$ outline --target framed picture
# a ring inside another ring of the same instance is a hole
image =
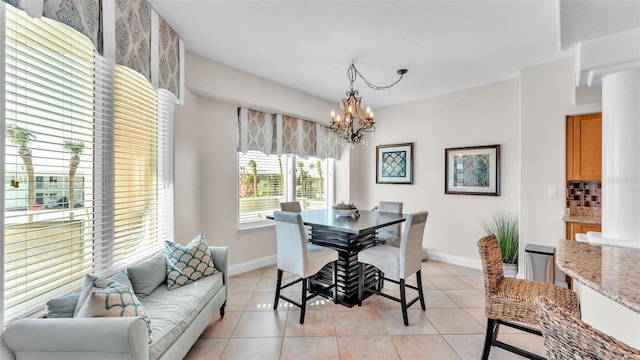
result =
[[[486,195],[499,196],[499,169],[500,145],[491,145],[489,146],[482,146],[455,148],[449,148],[445,149],[445,194]]]
[[[376,183],[387,184],[413,184],[413,143],[405,143],[407,144],[383,145],[376,146]]]

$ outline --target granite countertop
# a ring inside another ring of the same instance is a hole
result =
[[[573,240],[559,240],[556,252],[556,263],[561,270],[581,283],[628,308],[640,314],[640,267],[636,266],[640,261],[640,249],[632,248],[608,246],[596,246]]]
[[[601,224],[601,218],[600,216],[590,215],[572,215],[574,214],[565,216],[564,220],[567,222],[577,223],[594,224]]]

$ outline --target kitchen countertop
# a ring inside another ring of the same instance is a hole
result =
[[[608,246],[596,246],[573,240],[559,240],[555,256],[557,266],[564,272],[575,280],[628,308],[640,314],[640,267],[636,265],[640,263],[640,249],[632,248]]]
[[[577,223],[592,224],[596,224],[600,225],[601,223],[601,218],[600,216],[590,215],[568,215],[564,217],[565,222]]]

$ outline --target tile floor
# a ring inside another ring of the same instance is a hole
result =
[[[215,317],[188,354],[184,360],[239,359],[460,359],[478,360],[481,356],[485,330],[483,280],[482,271],[428,260],[421,268],[427,310],[422,312],[418,301],[409,310],[409,327],[403,326],[400,304],[374,295],[365,300],[362,307],[348,308],[318,296],[308,303],[304,326],[299,324],[299,309],[281,299],[277,310],[273,309],[276,269],[275,265],[230,277],[229,297],[224,318]],[[499,339],[541,355],[545,352],[541,337],[502,327]],[[521,359],[521,357],[498,348],[492,347],[489,359]],[[398,285],[386,282],[384,291],[397,295]],[[292,285],[290,296],[299,297],[299,289]],[[406,281],[415,285],[415,276]]]

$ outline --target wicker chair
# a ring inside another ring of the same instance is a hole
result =
[[[535,300],[537,311],[547,353],[548,359],[552,360],[575,359],[621,359],[640,359],[640,350],[631,347],[595,329],[549,299],[542,296]]]
[[[577,296],[574,292],[548,283],[504,277],[500,248],[494,235],[481,238],[478,242],[478,246],[484,274],[485,294],[485,316],[488,318],[485,341],[482,359],[487,359],[492,345],[499,347],[530,359],[545,359],[537,355],[497,340],[499,326],[504,325],[537,335],[542,335],[540,330],[513,322],[539,326],[534,299],[542,295],[553,300],[564,307],[575,316],[579,316],[579,308]]]

